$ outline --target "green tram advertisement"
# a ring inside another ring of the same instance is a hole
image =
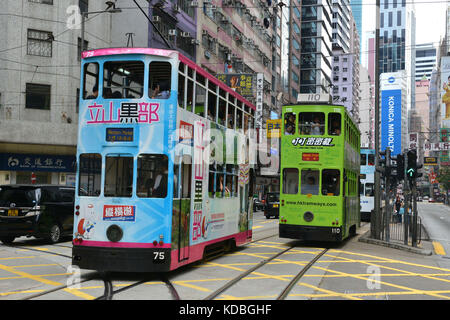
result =
[[[344,106],[325,104],[302,104],[283,107],[282,114],[281,157],[280,202],[280,212],[279,235],[283,238],[300,239],[308,241],[340,241],[355,233],[360,223],[359,181],[360,159],[360,133],[358,127]]]

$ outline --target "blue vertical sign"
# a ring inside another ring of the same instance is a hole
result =
[[[385,150],[388,146],[391,150],[391,155],[396,155],[401,153],[402,148],[401,141],[402,112],[401,89],[396,90],[382,90],[381,95],[381,150]]]

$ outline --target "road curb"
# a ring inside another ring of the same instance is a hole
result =
[[[432,255],[432,250],[424,249],[417,248],[397,243],[387,242],[382,240],[374,239],[369,237],[370,233],[370,230],[369,230],[358,238],[358,241],[361,242],[378,245],[401,250],[406,251],[417,254],[429,256]]]

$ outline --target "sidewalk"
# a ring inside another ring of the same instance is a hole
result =
[[[432,255],[433,251],[433,247],[431,242],[427,241],[428,236],[422,238],[422,239],[416,248],[409,245],[405,245],[402,241],[396,240],[392,240],[388,242],[383,240],[376,239],[370,238],[370,223],[369,223],[359,230],[364,233],[358,238],[358,241],[366,243],[378,245],[388,247],[405,251],[413,253],[427,256]],[[426,230],[422,227],[422,235],[427,235]],[[367,231],[364,230],[367,229]]]

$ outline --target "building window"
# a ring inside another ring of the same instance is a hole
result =
[[[38,84],[26,83],[26,108],[39,109],[46,110],[50,110],[50,106],[51,86],[49,85]]]
[[[52,57],[52,40],[53,36],[51,32],[28,29],[27,34],[27,55],[33,55],[47,57]]]
[[[38,3],[43,4],[53,5],[53,0],[28,0],[28,2]]]

